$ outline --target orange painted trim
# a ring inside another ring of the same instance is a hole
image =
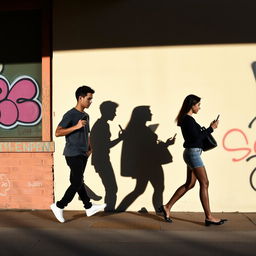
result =
[[[0,153],[15,152],[19,153],[24,152],[54,152],[55,150],[55,146],[54,142],[0,142]]]
[[[51,59],[52,53],[51,40],[52,42],[51,31],[52,20],[51,17],[51,5],[46,3],[42,11],[42,141],[52,141],[52,81],[51,77],[52,73],[52,64]]]
[[[42,57],[42,141],[51,141],[52,139],[51,133],[52,131],[51,124],[52,126],[51,117],[51,71],[50,73],[51,66],[51,62],[50,57]]]

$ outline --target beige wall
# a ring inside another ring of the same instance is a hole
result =
[[[195,118],[202,125],[207,126],[220,113],[220,124],[214,135],[219,144],[218,148],[203,154],[203,159],[206,165],[210,184],[209,188],[211,207],[213,211],[255,211],[256,199],[254,190],[249,180],[252,171],[255,167],[256,159],[249,160],[231,161],[233,157],[241,158],[247,151],[228,152],[222,145],[223,138],[230,129],[239,128],[247,135],[249,146],[239,132],[228,133],[225,143],[228,148],[254,147],[256,123],[248,129],[249,122],[256,116],[255,105],[256,85],[251,66],[252,62],[256,60],[256,44],[249,45],[243,44],[239,45],[157,47],[62,51],[55,51],[53,55],[53,125],[55,129],[63,114],[76,104],[74,93],[77,87],[84,84],[88,85],[96,90],[93,103],[88,111],[91,118],[91,126],[100,115],[99,106],[104,100],[110,100],[118,103],[117,116],[110,124],[113,140],[119,132],[118,123],[125,127],[130,118],[133,108],[140,105],[150,105],[153,116],[152,121],[146,124],[160,124],[156,132],[163,141],[177,132],[177,141],[170,149],[174,158],[173,163],[164,165],[165,187],[163,197],[165,203],[180,184],[184,183],[186,175],[186,168],[182,158],[182,147],[183,139],[180,131],[174,122],[176,116],[186,95],[193,93],[202,97],[201,111]],[[54,157],[55,173],[55,193],[56,199],[60,199],[68,185],[69,170],[62,155],[64,144],[64,138],[55,138],[56,151]],[[135,180],[120,175],[120,163],[121,143],[111,150],[111,158],[118,185],[117,204],[135,187]],[[199,188],[198,183],[195,188],[180,200],[174,207],[173,211],[202,211],[198,194]],[[98,175],[89,162],[86,171],[86,184],[98,195],[104,196],[104,188]],[[149,183],[146,190],[131,206],[128,210],[136,211],[144,207],[153,211],[152,200],[153,187]],[[68,209],[82,209],[82,203],[76,199],[68,206]],[[252,178],[252,182],[256,188],[256,173]],[[253,149],[250,155],[255,153]]]

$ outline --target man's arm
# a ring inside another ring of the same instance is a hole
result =
[[[109,148],[111,148],[118,144],[119,142],[123,140],[125,131],[123,130],[124,131],[120,131],[118,135],[118,138],[114,140],[110,141]]]
[[[90,155],[91,155],[92,151],[91,143],[90,136],[88,136],[88,150],[86,154],[88,158]]]
[[[55,132],[55,135],[56,137],[65,136],[73,132],[74,131],[79,129],[85,126],[86,125],[86,121],[84,120],[79,120],[77,124],[73,126],[68,128],[64,128],[60,126],[58,126]]]

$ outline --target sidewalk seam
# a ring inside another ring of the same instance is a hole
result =
[[[256,225],[256,223],[252,220],[254,219],[252,219],[247,215],[244,213],[241,214],[244,215],[252,224]]]

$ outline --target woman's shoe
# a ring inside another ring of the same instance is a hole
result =
[[[169,216],[168,218],[165,210],[163,206],[163,205],[158,209],[163,213],[165,221],[171,223],[172,223],[172,220]]]
[[[220,221],[216,222],[211,221],[206,219],[205,222],[205,226],[216,225],[220,225],[224,224],[225,221],[227,221],[227,219],[221,219]]]

